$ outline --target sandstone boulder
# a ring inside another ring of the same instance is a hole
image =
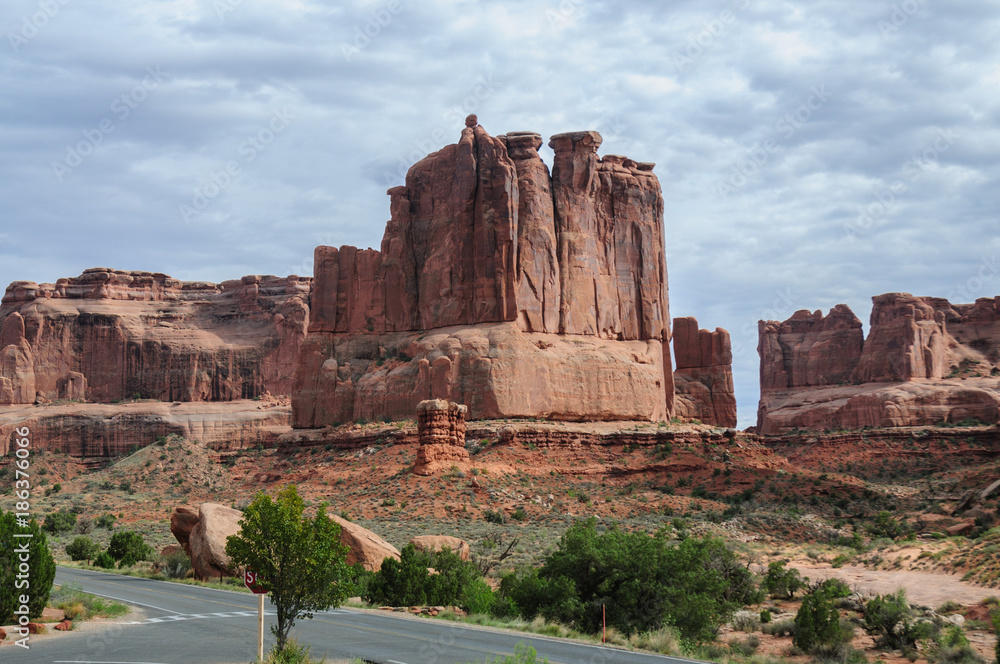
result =
[[[241,511],[216,503],[202,503],[198,509],[197,520],[188,535],[186,545],[182,538],[190,516],[189,508],[175,508],[174,514],[177,518],[178,528],[174,530],[174,518],[171,519],[171,529],[190,557],[193,570],[198,578],[203,579],[219,578],[223,576],[235,576],[236,570],[230,567],[229,557],[225,554],[226,538],[240,531],[239,521],[242,516]]]
[[[160,554],[163,557],[167,557],[185,550],[181,545],[177,544],[173,544],[165,546],[161,549]]]
[[[175,507],[171,515],[170,524],[170,529],[179,544],[188,555],[191,556],[190,542],[191,534],[194,530],[200,518],[198,508],[191,506],[182,506]]]
[[[65,631],[69,631],[73,629],[71,620],[63,620],[54,626],[54,630]]]
[[[448,536],[439,536],[427,535],[413,537],[409,542],[419,551],[433,552],[440,551],[446,548],[457,554],[464,561],[468,561],[470,554],[470,546],[466,541],[456,537]]]
[[[365,569],[375,572],[379,570],[384,559],[389,557],[400,560],[400,552],[393,546],[371,531],[335,515],[330,516],[341,526],[341,543],[348,547],[347,562],[348,566],[359,562]]]

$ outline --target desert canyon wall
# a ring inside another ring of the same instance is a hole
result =
[[[869,336],[865,340],[861,322],[845,304],[837,305],[827,315],[800,310],[785,322],[763,321],[759,322],[759,341],[761,397],[758,412],[758,433],[779,434],[795,429],[817,430],[871,427],[917,426],[978,420],[985,423],[1000,423],[1000,298],[981,298],[972,304],[953,304],[942,298],[916,297],[906,293],[889,293],[873,297]]]
[[[0,404],[26,404],[63,399],[108,402],[138,398],[166,401],[227,401],[257,397],[265,393],[290,394],[296,359],[308,326],[308,296],[311,279],[296,277],[250,276],[220,284],[178,281],[166,275],[93,268],[74,278],[59,279],[54,285],[19,281],[9,285],[0,305]]]
[[[683,420],[698,420],[704,423],[728,427],[737,427],[736,401],[733,381],[731,344],[729,332],[719,327],[714,331],[699,329],[697,320],[693,317],[673,319],[673,341],[676,369],[674,374],[675,392],[675,415]]]

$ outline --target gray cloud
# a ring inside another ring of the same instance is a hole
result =
[[[607,137],[603,150],[655,162],[664,189],[672,314],[697,316],[704,327],[728,327],[739,350],[735,364],[741,424],[753,423],[757,396],[756,319],[845,303],[866,320],[872,294],[899,290],[959,299],[1000,293],[1000,276],[981,269],[999,253],[1000,60],[995,40],[1000,14],[986,0],[798,3],[755,0],[659,3],[562,0],[491,3],[468,0],[357,0],[332,7],[313,0],[179,0],[122,4],[99,0],[11,0],[0,11],[0,81],[6,93],[0,100],[0,281],[50,281],[96,265],[167,272],[180,278],[221,280],[249,273],[307,273],[316,243],[378,246],[389,208],[385,192],[415,159],[457,138],[465,113],[475,112],[491,133],[529,128],[547,134],[596,127]],[[88,140],[96,145],[60,180],[53,166]],[[195,218],[186,220],[180,206],[219,188]],[[265,135],[276,112],[288,112],[287,126]],[[43,7],[58,9],[31,31]],[[150,68],[163,74],[142,88]]]

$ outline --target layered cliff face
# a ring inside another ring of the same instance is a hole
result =
[[[974,420],[991,423],[1000,421],[1000,297],[979,299],[975,304],[952,304],[943,298],[917,297],[902,292],[874,296],[869,336],[864,340],[860,322],[845,305],[838,305],[826,316],[800,310],[786,322],[760,321],[758,351],[761,357],[761,396],[757,425],[763,434],[781,433],[795,428],[815,429],[926,425]]]
[[[0,404],[24,404],[38,400],[73,399],[107,402],[137,397],[167,401],[224,401],[291,392],[294,366],[307,329],[310,278],[253,276],[217,284],[202,282],[182,282],[165,275],[94,268],[75,278],[61,279],[54,284],[15,282],[8,287],[0,309]]]
[[[736,402],[733,382],[731,342],[729,332],[719,327],[715,331],[699,330],[695,317],[673,318],[673,342],[676,367],[674,378],[676,394],[675,403],[675,415],[686,420],[699,420],[703,423],[734,428],[737,424]]]
[[[409,169],[405,186],[389,189],[391,212],[380,251],[317,247],[309,335],[300,357],[292,400],[296,427],[313,427],[362,418],[409,417],[420,400],[441,399],[467,404],[471,418],[526,416],[572,419],[666,419],[673,410],[673,375],[670,365],[666,269],[663,242],[663,201],[652,166],[613,156],[597,157],[601,136],[595,132],[560,134],[549,142],[555,153],[552,175],[538,154],[542,137],[527,131],[492,137],[471,116],[458,142],[428,156]]]

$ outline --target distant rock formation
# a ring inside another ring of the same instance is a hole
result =
[[[891,293],[873,297],[870,334],[864,339],[861,323],[846,305],[838,305],[827,315],[799,310],[786,322],[760,321],[759,330],[761,399],[758,411],[758,427],[761,434],[777,434],[793,429],[820,429],[926,425],[976,420],[988,423],[1000,422],[1000,298],[981,298],[973,304],[952,304],[943,298],[917,297],[904,293]]]
[[[290,394],[296,359],[308,326],[308,296],[311,279],[297,277],[249,276],[219,284],[204,282],[182,282],[163,274],[92,268],[75,278],[60,279],[54,284],[15,281],[7,289],[0,308],[0,404],[21,404],[60,399],[107,402],[137,397],[167,401],[224,401],[256,397],[265,393]]]
[[[470,457],[465,447],[466,418],[467,408],[463,405],[437,399],[422,401],[417,407],[417,418],[419,445],[414,470],[415,474],[430,475],[441,465],[457,461],[469,461]]]
[[[293,396],[294,423],[303,429],[352,420],[409,417],[420,400],[441,399],[467,404],[470,418],[525,416],[564,419],[667,419],[673,410],[673,373],[670,366],[666,267],[663,240],[663,202],[653,165],[615,156],[597,157],[601,136],[595,132],[560,133],[548,143],[556,153],[551,177],[537,150],[543,142],[538,133],[520,132],[492,137],[471,116],[457,144],[449,145],[419,161],[408,172],[405,186],[390,188],[391,214],[380,250],[317,247],[309,335],[300,356]]]
[[[703,423],[727,427],[737,427],[736,401],[733,382],[731,341],[728,331],[718,327],[714,332],[699,329],[697,320],[693,317],[673,319],[673,342],[676,367],[674,374],[676,416],[686,420],[699,420]]]

